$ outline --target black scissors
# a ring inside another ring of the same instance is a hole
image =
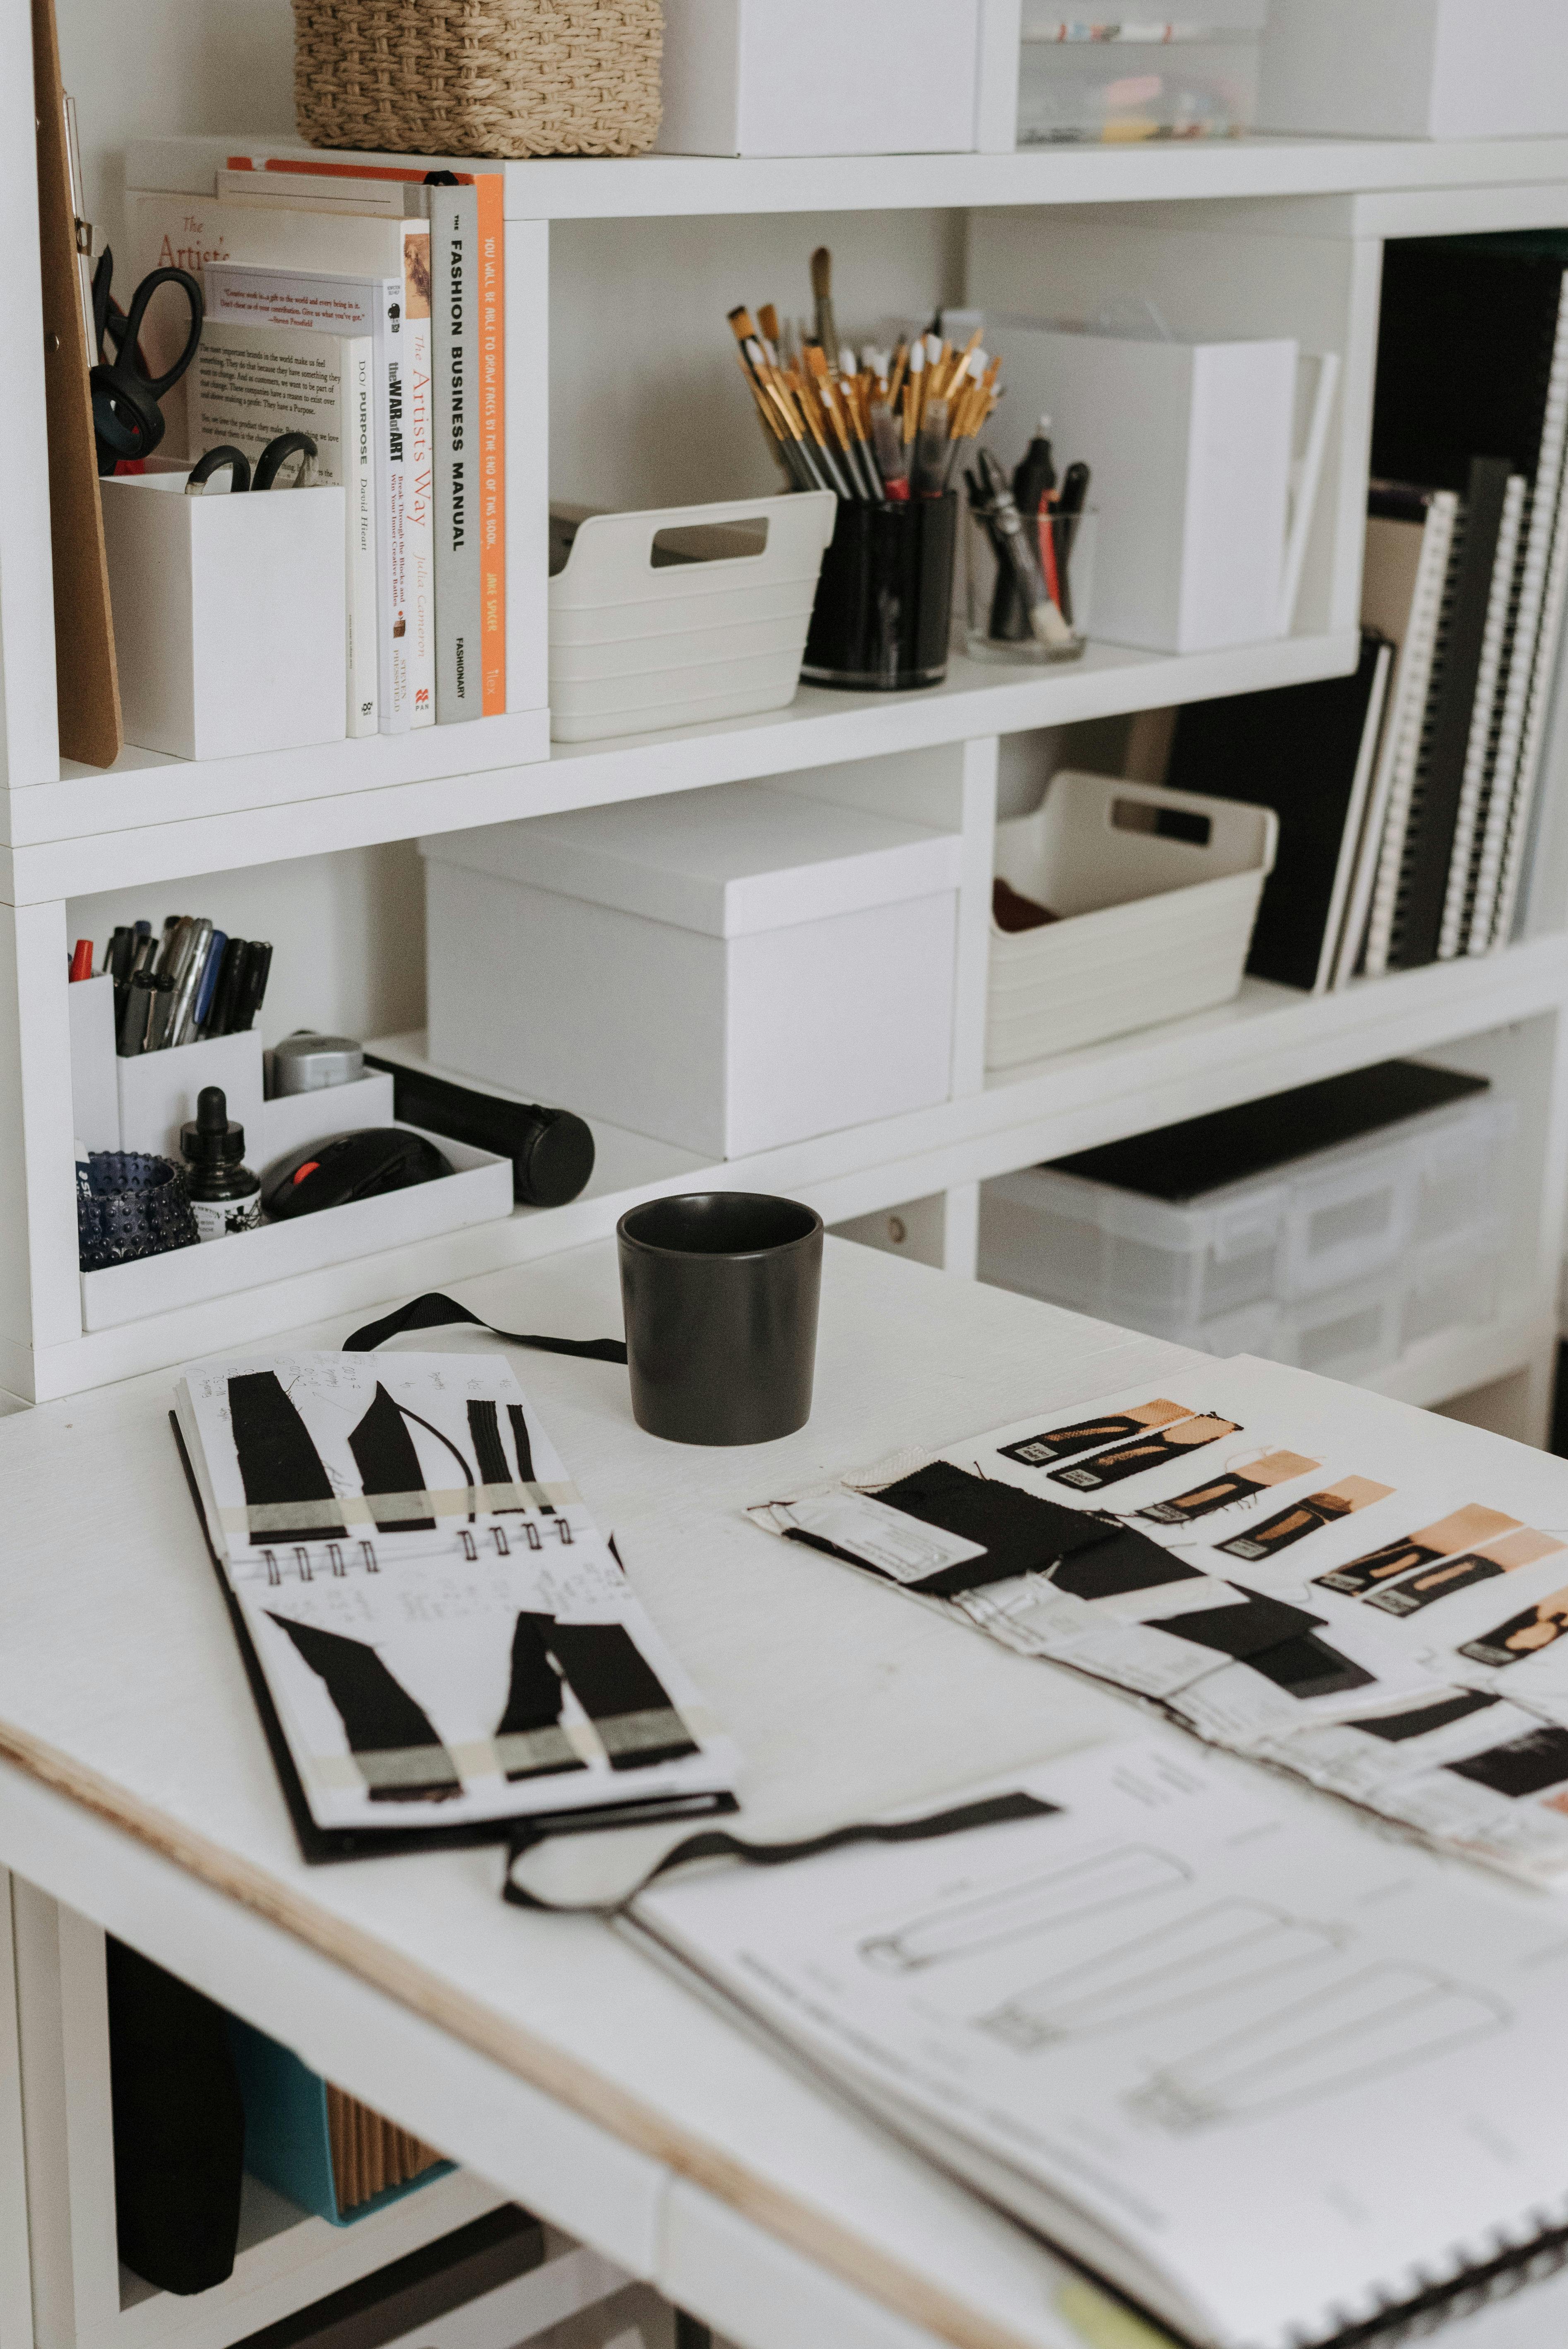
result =
[[[99,476],[110,475],[120,460],[145,459],[160,444],[166,425],[159,402],[188,370],[201,340],[204,309],[201,288],[191,274],[175,267],[159,268],[144,278],[135,290],[129,313],[122,313],[111,296],[112,253],[106,249],[95,272],[92,287],[94,329],[99,359],[88,374]],[[151,377],[139,350],[139,335],[151,297],[164,283],[179,285],[190,306],[190,329],[184,349],[172,367],[160,377]],[[114,350],[110,361],[101,358],[106,339]]]
[[[240,494],[273,490],[282,467],[291,456],[299,455],[301,463],[292,487],[312,486],[318,450],[315,438],[301,430],[280,433],[262,450],[253,476],[250,461],[243,451],[232,444],[222,444],[207,450],[193,466],[185,482],[187,494],[201,494],[208,481],[225,469],[231,472],[230,494]]]

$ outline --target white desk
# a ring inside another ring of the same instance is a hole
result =
[[[308,2063],[752,2349],[913,2349],[934,2334],[979,2349],[1082,2349],[1056,2313],[1048,2265],[1015,2229],[786,2069],[592,1920],[532,1915],[501,1904],[500,1847],[309,1868],[301,1861],[166,1423],[173,1380],[164,1372],[0,1423],[0,1862],[295,2047]],[[831,1794],[836,1753],[886,1754],[891,1799],[910,1786],[912,1757],[930,1748],[934,1789],[1063,1750],[1127,1725],[1125,1708],[1046,1665],[1017,1659],[824,1559],[770,1540],[743,1521],[743,1504],[910,1443],[938,1444],[1191,1364],[1183,1350],[830,1240],[815,1415],[800,1435],[758,1451],[698,1451],[655,1443],[634,1427],[624,1371],[534,1354],[511,1358],[651,1611],[742,1747]],[[620,1330],[614,1249],[605,1245],[463,1286],[463,1299],[506,1326],[593,1337]],[[955,1682],[985,1727],[966,1757],[943,1750]],[[291,1340],[335,1347],[353,1324],[339,1321]],[[417,1342],[452,1349],[494,1342],[455,1330]],[[767,1831],[766,1787],[748,1824]]]

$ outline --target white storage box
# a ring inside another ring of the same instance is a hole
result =
[[[1568,11],[1560,0],[1274,0],[1263,48],[1259,126],[1275,131],[1373,137],[1457,138],[1568,133]]]
[[[1095,574],[1095,630],[1099,638],[1170,654],[1195,652],[1269,639],[1279,636],[1299,351],[1288,339],[1200,342],[1160,339],[1152,322],[1146,335],[1043,324],[987,312],[984,324],[987,346],[1006,351],[1008,397],[986,434],[1009,472],[1016,466],[1042,413],[1051,415],[1053,444],[1062,459],[1089,463],[1099,523]]]
[[[949,1094],[959,837],[773,787],[739,783],[422,840],[428,884],[428,1055],[436,1063],[722,1160],[932,1104]]]
[[[97,1330],[273,1282],[474,1225],[506,1218],[512,1211],[512,1164],[444,1137],[429,1135],[456,1170],[451,1176],[251,1231],[80,1276],[84,1328]],[[323,1112],[315,1140],[367,1123],[397,1123],[387,1114],[329,1116],[334,1092],[330,1090],[308,1096]],[[260,1173],[265,1162],[259,1154],[249,1161]]]
[[[986,1066],[1009,1067],[1227,1001],[1239,991],[1263,884],[1274,862],[1278,821],[1269,810],[1075,771],[1056,774],[1037,812],[996,826],[995,872],[1016,890],[1062,917],[1047,927],[1009,935],[991,926]]]
[[[107,478],[99,483],[124,730],[129,742],[188,759],[232,756],[343,740],[346,733],[346,657],[345,490],[326,485],[246,493],[185,494],[183,470]]]
[[[838,502],[830,491],[620,514],[592,514],[577,523],[564,567],[551,579],[549,671],[552,739],[578,741],[732,718],[787,706],[796,692],[823,552],[832,538]]]
[[[112,977],[106,974],[67,984],[73,1134],[88,1152],[113,1152],[121,1148],[117,1068],[115,1009]]]
[[[1257,1352],[1342,1376],[1353,1353],[1363,1370],[1451,1322],[1489,1319],[1496,1310],[1496,1269],[1502,1250],[1498,1209],[1515,1119],[1511,1106],[1481,1092],[1178,1205],[1057,1167],[1029,1168],[982,1186],[979,1273],[989,1281],[1218,1353]]]
[[[1252,127],[1257,113],[1261,36],[1268,0],[1204,0],[1181,18],[1094,24],[1073,18],[1062,0],[1023,0],[1017,139],[1020,146],[1090,139],[1123,142],[1166,137],[1228,136]]]
[[[664,152],[735,156],[851,155],[970,150],[975,140],[979,0],[665,0],[663,121],[655,144]]]

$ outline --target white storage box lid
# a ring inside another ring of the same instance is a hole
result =
[[[420,840],[424,856],[721,938],[756,933],[958,889],[962,845],[958,834],[753,783],[737,783]]]

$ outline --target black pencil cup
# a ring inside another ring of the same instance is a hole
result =
[[[823,560],[802,669],[806,681],[845,689],[898,691],[940,684],[946,673],[958,510],[957,494],[950,490],[939,497],[915,498],[902,503],[840,502],[833,538]]]

